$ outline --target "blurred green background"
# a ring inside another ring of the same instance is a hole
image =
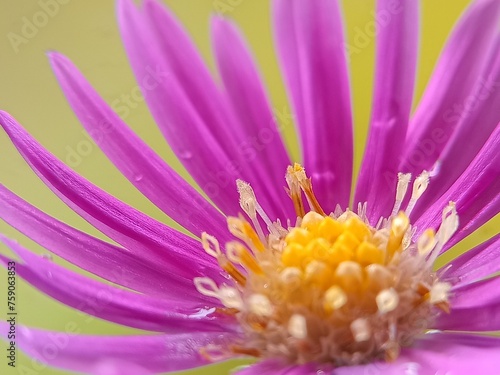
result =
[[[45,54],[47,50],[58,50],[70,57],[109,103],[134,89],[136,85],[120,40],[115,19],[115,2],[107,0],[62,0],[58,12],[26,42],[14,49],[9,39],[9,33],[21,34],[24,17],[30,19],[42,9],[38,1],[28,0],[2,0],[0,4],[0,108],[10,112],[46,147],[64,161],[70,148],[75,148],[79,142],[88,140],[62,95],[49,67]],[[273,46],[268,0],[163,0],[186,26],[212,70],[214,65],[210,49],[208,22],[210,15],[216,11],[217,4],[226,4],[226,15],[232,18],[240,25],[254,52],[275,108],[282,111],[288,105]],[[72,225],[99,237],[103,236],[58,200],[31,171],[2,132],[0,136],[0,182],[44,211]],[[18,300],[19,322],[26,325],[62,331],[68,322],[75,322],[84,334],[129,334],[137,331],[84,316],[50,299],[19,281],[17,294]],[[422,0],[423,9],[421,46],[416,95],[416,103],[420,97],[448,33],[469,1],[465,0]],[[94,144],[75,170],[110,193],[160,221],[176,226],[136,190],[111,164]],[[373,74],[374,40],[368,46],[352,56],[350,63],[351,69],[356,130],[356,171],[361,160],[370,112]],[[132,109],[126,119],[132,128],[187,179],[192,182],[161,137],[144,103],[137,101],[137,107]],[[351,45],[356,32],[374,19],[374,0],[343,0],[342,4],[345,14],[347,34]],[[0,364],[1,374],[65,374],[54,369],[35,367],[29,358],[19,355],[17,371],[6,365],[3,341]],[[457,246],[455,254],[494,235],[500,222],[497,218]],[[22,244],[38,252],[47,253],[1,221],[0,231],[19,240]],[[284,134],[291,153],[296,161],[299,155],[294,129],[289,125]],[[185,372],[187,374],[226,374],[236,364],[232,364]],[[4,320],[6,295],[4,286],[0,291],[0,316]],[[5,285],[6,274],[4,268],[0,272],[1,286]],[[67,265],[63,260],[53,259],[57,263]],[[2,246],[0,252],[9,254]]]

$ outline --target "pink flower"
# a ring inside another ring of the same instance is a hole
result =
[[[174,230],[119,201],[81,177],[44,149],[8,113],[0,113],[0,124],[33,170],[64,202],[118,245],[104,242],[48,216],[0,185],[0,217],[48,250],[111,284],[81,276],[29,251],[8,238],[0,237],[20,258],[16,273],[41,291],[67,305],[100,318],[157,334],[125,337],[87,336],[21,327],[17,339],[24,352],[52,366],[92,374],[149,374],[182,370],[232,358],[256,357],[257,363],[242,369],[237,374],[445,374],[498,374],[500,339],[476,334],[500,329],[500,277],[489,277],[500,270],[500,248],[498,235],[435,271],[434,259],[498,213],[500,204],[500,113],[500,65],[498,25],[500,4],[497,0],[474,0],[448,42],[420,105],[410,119],[418,46],[419,1],[378,0],[377,54],[374,105],[368,142],[353,201],[350,207],[353,148],[349,79],[341,16],[337,0],[274,0],[275,37],[301,140],[304,166],[291,163],[252,57],[234,24],[218,16],[212,19],[212,38],[222,85],[216,84],[186,34],[174,18],[154,0],[145,0],[140,10],[129,0],[118,0],[118,16],[125,47],[147,103],[169,145],[216,208],[185,181],[129,129],[64,55],[49,53],[53,70],[74,112],[102,150],[135,187],[197,239]],[[8,266],[11,259],[1,254],[1,262]]]

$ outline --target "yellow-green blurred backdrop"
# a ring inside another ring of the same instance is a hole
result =
[[[134,89],[136,85],[123,50],[115,19],[114,0],[61,0],[58,11],[23,43],[14,47],[8,36],[14,34],[21,35],[25,17],[30,20],[42,9],[38,0],[1,0],[0,8],[0,108],[9,111],[45,146],[64,161],[69,149],[88,139],[63,97],[50,70],[44,52],[58,49],[73,60],[109,103]],[[273,46],[268,0],[163,0],[185,25],[210,67],[214,66],[210,50],[208,20],[218,4],[227,4],[226,15],[237,21],[248,39],[260,67],[275,109],[281,110],[288,105]],[[0,182],[46,212],[70,224],[102,238],[98,232],[58,200],[36,177],[15,150],[4,133],[0,133]],[[129,334],[137,331],[84,316],[50,299],[20,281],[17,292],[20,324],[62,331],[68,322],[75,322],[83,334]],[[416,98],[420,97],[448,33],[469,1],[465,0],[422,0],[423,10],[420,60]],[[170,220],[130,185],[94,145],[75,170],[110,193],[159,220],[171,224]],[[356,128],[356,169],[360,163],[370,111],[373,72],[374,40],[369,45],[350,57]],[[186,178],[192,182],[161,137],[144,103],[139,102],[126,118],[131,127]],[[369,21],[373,21],[374,0],[343,0],[342,4],[345,14],[348,43],[352,45],[357,28],[363,29]],[[40,367],[24,356],[18,356],[18,367],[15,371],[6,365],[4,343],[1,344],[0,367],[2,374],[65,374],[53,369]],[[459,245],[464,249],[492,236],[500,223],[496,220]],[[0,231],[19,240],[22,244],[38,252],[47,252],[1,222]],[[294,158],[298,158],[299,154],[294,129],[290,126],[284,131],[287,144]],[[0,272],[0,317],[4,320],[6,309],[5,283],[6,274],[4,268]],[[227,374],[232,364],[187,372],[187,374]],[[59,259],[53,260],[60,264],[67,264]],[[9,253],[3,246],[0,252]]]

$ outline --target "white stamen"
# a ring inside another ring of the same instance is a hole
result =
[[[251,218],[256,218],[256,210],[257,200],[254,192],[251,185],[239,179],[236,182],[239,195],[240,198],[239,201],[240,206],[247,215]]]
[[[217,259],[222,254],[218,240],[213,236],[210,235],[205,232],[203,232],[201,236],[202,246],[206,253],[213,257]]]
[[[230,261],[234,263],[241,264],[241,257],[239,252],[238,249],[239,246],[243,246],[241,244],[235,241],[231,241],[233,242],[228,242],[225,247],[226,249],[226,253],[227,257]]]
[[[251,220],[254,227],[261,241],[265,242],[265,236],[263,232],[262,228],[257,218],[257,213],[262,216],[263,211],[258,203],[253,189],[250,184],[239,179],[236,182],[238,191],[240,198],[240,206],[247,215]],[[264,212],[265,217],[269,220],[269,219]]]
[[[418,238],[417,243],[417,245],[418,251],[420,255],[425,256],[431,252],[434,248],[436,244],[436,240],[434,230],[430,229],[428,229]]]
[[[413,187],[412,195],[407,207],[405,211],[408,217],[409,216],[418,200],[426,190],[429,184],[429,179],[430,173],[424,170],[415,180]]]
[[[432,287],[430,291],[430,304],[434,304],[442,302],[447,302],[448,300],[449,291],[451,290],[451,284],[444,282],[436,282]]]
[[[333,310],[336,310],[344,306],[347,302],[347,296],[340,286],[334,285],[327,290],[324,295],[324,306]]]
[[[324,218],[323,216],[314,211],[310,211],[303,217],[300,226],[303,228],[307,228],[309,225],[317,223],[322,221]]]
[[[240,294],[235,288],[223,286],[219,290],[219,298],[225,307],[231,308],[235,308],[239,310],[243,310],[244,304]]]
[[[292,337],[293,337],[297,339],[303,339],[307,338],[307,323],[305,317],[299,314],[295,314],[291,316],[291,317],[288,324],[288,331]]]
[[[202,294],[209,297],[214,297],[218,299],[219,297],[219,289],[215,281],[208,277],[197,277],[193,280],[197,290]]]
[[[358,215],[363,222],[367,222],[367,214],[366,216],[367,210],[367,202],[361,203],[360,201],[358,204]]]
[[[251,312],[255,314],[263,317],[267,317],[271,316],[272,312],[272,304],[266,296],[262,294],[252,294],[248,299],[247,303],[249,308]]]
[[[333,213],[333,218],[338,218],[343,214],[343,210],[339,204],[337,204]]]
[[[223,303],[225,307],[231,308],[235,308],[239,310],[243,309],[244,305],[239,292],[234,288],[223,285],[220,289],[215,282],[215,281],[210,278],[206,277],[198,277],[193,280],[196,288],[200,293],[204,295],[209,297],[213,297],[219,299]]]
[[[261,226],[257,218],[257,213],[262,219],[268,228],[274,225],[268,216],[257,201],[256,196],[250,184],[242,180],[238,179],[237,181],[237,186],[238,192],[240,196],[240,206],[251,220],[253,225],[255,228],[260,239],[265,243],[266,239]]]
[[[399,295],[395,290],[391,288],[392,289],[386,289],[380,292],[376,297],[376,301],[379,312],[383,314],[393,311],[398,306],[399,302]]]
[[[367,320],[362,318],[358,318],[351,323],[350,328],[353,335],[355,341],[358,342],[363,342],[369,340],[371,336],[371,332],[369,324]]]
[[[335,273],[338,277],[343,278],[350,279],[351,281],[361,283],[362,281],[362,271],[361,267],[358,262],[350,261],[342,261],[338,266]]]
[[[454,202],[450,202],[447,207],[443,210],[442,217],[442,221],[438,231],[436,235],[437,239],[437,244],[432,251],[427,261],[428,264],[433,264],[436,259],[439,255],[444,246],[454,234],[458,228],[459,224],[459,218],[457,214],[455,204]]]
[[[406,195],[410,179],[411,179],[411,175],[409,172],[408,174],[398,173],[398,179],[396,195],[395,201],[391,216],[392,216],[396,215],[399,211],[403,200]]]

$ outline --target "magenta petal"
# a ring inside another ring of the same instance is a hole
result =
[[[443,150],[434,168],[435,172],[432,178],[432,182],[419,201],[419,205],[412,214],[412,218],[417,218],[434,202],[435,198],[441,196],[457,179],[464,171],[484,145],[488,138],[500,122],[500,85],[500,37],[498,37],[497,46],[493,49],[491,66],[486,73],[479,78],[474,92],[470,94],[466,107],[462,109],[463,115],[453,134]]]
[[[445,251],[479,227],[499,212],[500,204],[500,155],[498,151],[500,146],[500,123],[477,156],[467,169],[445,194],[438,199],[416,222],[417,236],[427,228],[438,228],[441,222],[442,211],[450,201],[456,202],[456,209],[459,216],[460,224],[457,232],[446,245],[443,251]]]
[[[280,188],[284,183],[284,173],[290,164],[290,160],[282,140],[276,119],[273,113],[263,84],[251,55],[240,32],[235,25],[221,17],[212,17],[212,37],[218,69],[223,81],[225,92],[245,133],[246,143],[243,139],[240,147],[244,148],[249,162],[256,163],[267,170],[270,186],[277,187],[269,189],[277,203],[284,207],[289,207],[288,217],[294,215],[292,206],[288,197]]]
[[[353,148],[351,103],[343,27],[338,2],[334,0],[303,1],[299,0],[276,0],[274,4],[274,17],[276,44],[299,128],[305,169],[311,177],[320,202],[327,211],[333,211],[338,203],[344,208],[348,206],[351,187]]]
[[[416,69],[418,47],[419,1],[408,1],[378,0],[377,5],[377,13],[381,19],[385,19],[386,25],[380,25],[377,34],[377,52],[374,100],[369,134],[366,148],[357,184],[354,204],[368,202],[368,216],[372,223],[376,223],[381,216],[387,217],[391,212],[395,197],[399,158],[404,149],[404,143],[412,104]]]
[[[14,194],[0,184],[0,218],[42,246],[59,256],[83,269],[92,273],[106,280],[131,289],[164,298],[170,294],[171,286],[168,279],[164,277],[164,269],[157,263],[149,262],[122,248],[108,243],[73,228],[43,213]]]
[[[451,305],[451,314],[441,314],[433,328],[444,330],[473,331],[495,331],[500,330],[500,277],[496,277],[490,279],[459,287],[452,290],[453,295],[450,301]]]
[[[214,259],[204,252],[197,241],[154,220],[111,196],[95,186],[70,169],[37,143],[11,116],[4,112],[0,112],[0,123],[9,136],[20,153],[44,182],[69,206],[98,229],[139,257],[163,266],[164,278],[178,284],[191,285],[193,277],[211,275],[218,279],[218,267]]]
[[[16,265],[17,274],[39,290],[53,298],[71,307],[93,316],[130,327],[151,331],[165,332],[224,331],[223,325],[229,321],[207,316],[213,311],[197,308],[204,303],[203,298],[194,288],[178,288],[175,284],[170,287],[178,292],[176,300],[169,301],[132,292],[99,282],[66,269],[42,257],[38,256],[23,248],[16,243],[0,235],[0,240],[8,246],[24,261]],[[10,259],[1,255],[1,260],[6,266]]]
[[[99,375],[108,374],[131,375],[154,374],[172,371],[178,371],[201,366],[209,364],[200,354],[200,349],[210,344],[228,344],[231,340],[231,336],[227,334],[215,333],[195,333],[171,335],[131,336],[100,336],[78,335],[79,328],[68,323],[66,332],[55,332],[18,326],[17,342],[21,349],[31,357],[51,366],[84,373]],[[126,372],[128,373],[117,372],[117,369],[124,368],[127,363],[133,368],[140,369],[139,373]],[[6,332],[6,324],[1,323],[2,332]]]
[[[103,151],[114,164],[129,180],[140,191],[169,216],[194,234],[198,236],[204,231],[219,236],[227,231],[224,217],[193,188],[174,171],[145,143],[138,137],[102,99],[73,64],[65,56],[52,52],[49,56],[53,68],[61,87],[74,111],[88,132]]]
[[[493,45],[498,33],[498,24],[500,17],[500,3],[496,0],[477,0],[472,3],[451,36],[442,54],[410,125],[404,155],[400,165],[401,171],[419,174],[422,170],[431,168],[452,135],[459,124],[462,116],[466,115],[472,99],[478,94],[473,91],[488,77],[487,65]],[[461,163],[464,143],[457,143],[461,158],[452,160]],[[475,128],[482,123],[470,123],[470,127]],[[498,115],[494,127],[500,119]]]
[[[259,164],[257,159],[252,161],[247,158],[243,142],[248,140],[242,132],[242,128],[239,124],[231,127],[231,131],[227,132],[228,124],[238,123],[229,109],[227,101],[213,81],[191,42],[176,20],[157,1],[146,1],[141,13],[130,0],[120,0],[118,4],[119,23],[125,46],[138,82],[150,74],[150,67],[154,66],[158,74],[163,78],[150,90],[143,90],[146,101],[160,129],[175,153],[197,183],[224,213],[234,215],[240,211],[235,180],[240,178],[252,184],[263,207],[273,219],[279,216],[284,217],[282,208],[269,192],[267,171]]]
[[[143,94],[161,131],[180,160],[199,185],[222,211],[228,214],[234,214],[238,212],[238,197],[234,182],[237,177],[233,169],[225,170],[229,163],[228,157],[216,140],[205,122],[206,118],[199,114],[197,106],[192,102],[179,81],[180,77],[167,63],[156,42],[156,37],[144,13],[140,13],[131,0],[120,0],[117,4],[118,20],[123,41],[138,83],[150,77],[155,78],[155,85],[143,89]],[[200,80],[207,84],[206,87],[214,87],[212,82],[206,82],[208,73],[203,64],[197,64],[195,70],[190,70],[189,76],[184,75],[185,79],[192,79],[196,83]],[[211,91],[213,102],[217,102],[219,94],[215,95]],[[180,48],[177,44],[176,48],[188,52],[189,45]],[[182,59],[186,63],[191,59]],[[205,101],[196,104],[205,105]]]
[[[445,280],[449,280],[453,282],[455,287],[462,286],[489,276],[496,272],[500,271],[500,233],[494,237],[478,246],[466,252],[443,267],[444,272],[440,274],[440,279]]]

